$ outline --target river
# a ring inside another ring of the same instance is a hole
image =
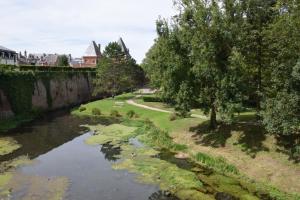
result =
[[[159,190],[159,187],[154,185],[140,184],[134,180],[137,176],[126,171],[113,170],[111,166],[114,162],[118,162],[114,155],[120,153],[120,149],[113,149],[110,145],[98,146],[92,146],[85,144],[85,139],[92,134],[86,129],[81,127],[81,125],[99,123],[107,125],[113,123],[106,120],[73,117],[66,112],[59,112],[43,118],[8,133],[10,137],[13,137],[22,147],[16,151],[8,155],[0,157],[1,162],[16,158],[21,155],[27,155],[30,159],[34,160],[34,164],[26,165],[18,168],[17,173],[28,176],[49,177],[66,177],[69,181],[69,186],[64,196],[64,199],[81,200],[97,200],[101,199],[105,200],[116,199],[120,200],[167,199]],[[21,199],[27,197],[24,187],[15,189],[12,193],[11,199]],[[35,199],[40,199],[37,195]],[[167,198],[172,200],[172,197]]]

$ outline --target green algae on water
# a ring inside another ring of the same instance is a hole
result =
[[[69,180],[65,177],[50,177],[34,176],[26,175],[16,170],[19,167],[34,163],[26,156],[21,156],[12,160],[0,163],[0,199],[9,199],[13,193],[18,194],[22,194],[19,198],[26,200],[36,199],[55,200],[60,200],[64,197],[69,185]]]
[[[103,144],[107,143],[116,144],[127,141],[131,138],[135,136],[136,134],[135,132],[137,128],[133,127],[130,127],[118,124],[112,124],[114,125],[106,126],[101,125],[93,126],[85,126],[88,128],[92,131],[95,132],[95,135],[87,139],[86,142],[87,144],[92,145]]]
[[[159,184],[161,189],[169,191],[175,194],[179,191],[183,190],[200,188],[203,186],[202,184],[194,173],[184,169],[182,169],[173,164],[155,157],[159,153],[153,149],[149,147],[138,148],[128,145],[123,145],[122,148],[123,150],[121,156],[123,159],[123,161],[113,165],[113,168],[119,170],[127,170],[138,175],[138,181],[140,182],[154,184]]]
[[[1,156],[11,153],[16,150],[20,148],[22,146],[20,145],[12,138],[8,137],[3,137],[5,138],[0,138],[0,156]]]
[[[149,131],[137,131],[137,127],[130,127],[118,124],[107,126],[87,126],[90,130],[95,132],[96,135],[92,136],[86,140],[87,144],[92,145],[109,143],[120,147],[122,150],[120,157],[123,160],[113,165],[113,168],[117,170],[127,170],[138,175],[137,180],[140,182],[150,184],[158,184],[162,190],[166,190],[176,195],[177,192],[184,190],[190,190],[199,193],[197,190],[203,186],[201,182],[193,172],[180,168],[174,164],[157,158],[158,153],[160,152],[151,147],[159,140],[158,134],[149,135]],[[147,140],[146,145],[138,148],[128,144],[128,139],[143,136],[143,141]],[[165,143],[161,143],[163,147],[167,144],[170,148],[171,144],[171,138],[165,137],[169,140]]]

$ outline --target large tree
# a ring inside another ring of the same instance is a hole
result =
[[[263,123],[269,132],[279,135],[297,135],[300,139],[300,59],[300,31],[300,1],[289,0],[291,1],[279,1],[276,8],[278,13],[275,22],[270,25],[267,32],[267,40],[270,41],[269,50],[272,59],[269,60],[269,64],[272,70],[270,73],[268,87],[266,87],[262,113]]]

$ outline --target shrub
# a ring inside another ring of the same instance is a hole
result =
[[[86,110],[86,107],[82,106],[80,106],[79,111],[82,112]]]
[[[111,110],[110,115],[112,117],[121,117],[121,114],[116,110]]]
[[[93,108],[92,110],[92,114],[95,115],[101,115],[101,110],[97,108]]]
[[[162,102],[162,99],[158,97],[152,96],[144,96],[143,99],[144,102]]]
[[[126,115],[127,115],[128,118],[138,118],[138,115],[134,112],[136,111],[131,110],[129,111],[128,111]]]
[[[178,115],[177,117],[176,113],[172,113],[169,117],[170,122],[171,121],[173,121],[177,120]]]

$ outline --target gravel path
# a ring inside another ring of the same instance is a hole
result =
[[[128,100],[126,102],[131,105],[146,109],[165,113],[171,113],[169,114],[173,113],[173,112],[161,109],[148,106],[141,104],[139,104],[133,101],[135,100],[132,99]],[[196,114],[192,114],[191,117],[202,119],[206,120],[209,119],[205,116]]]

